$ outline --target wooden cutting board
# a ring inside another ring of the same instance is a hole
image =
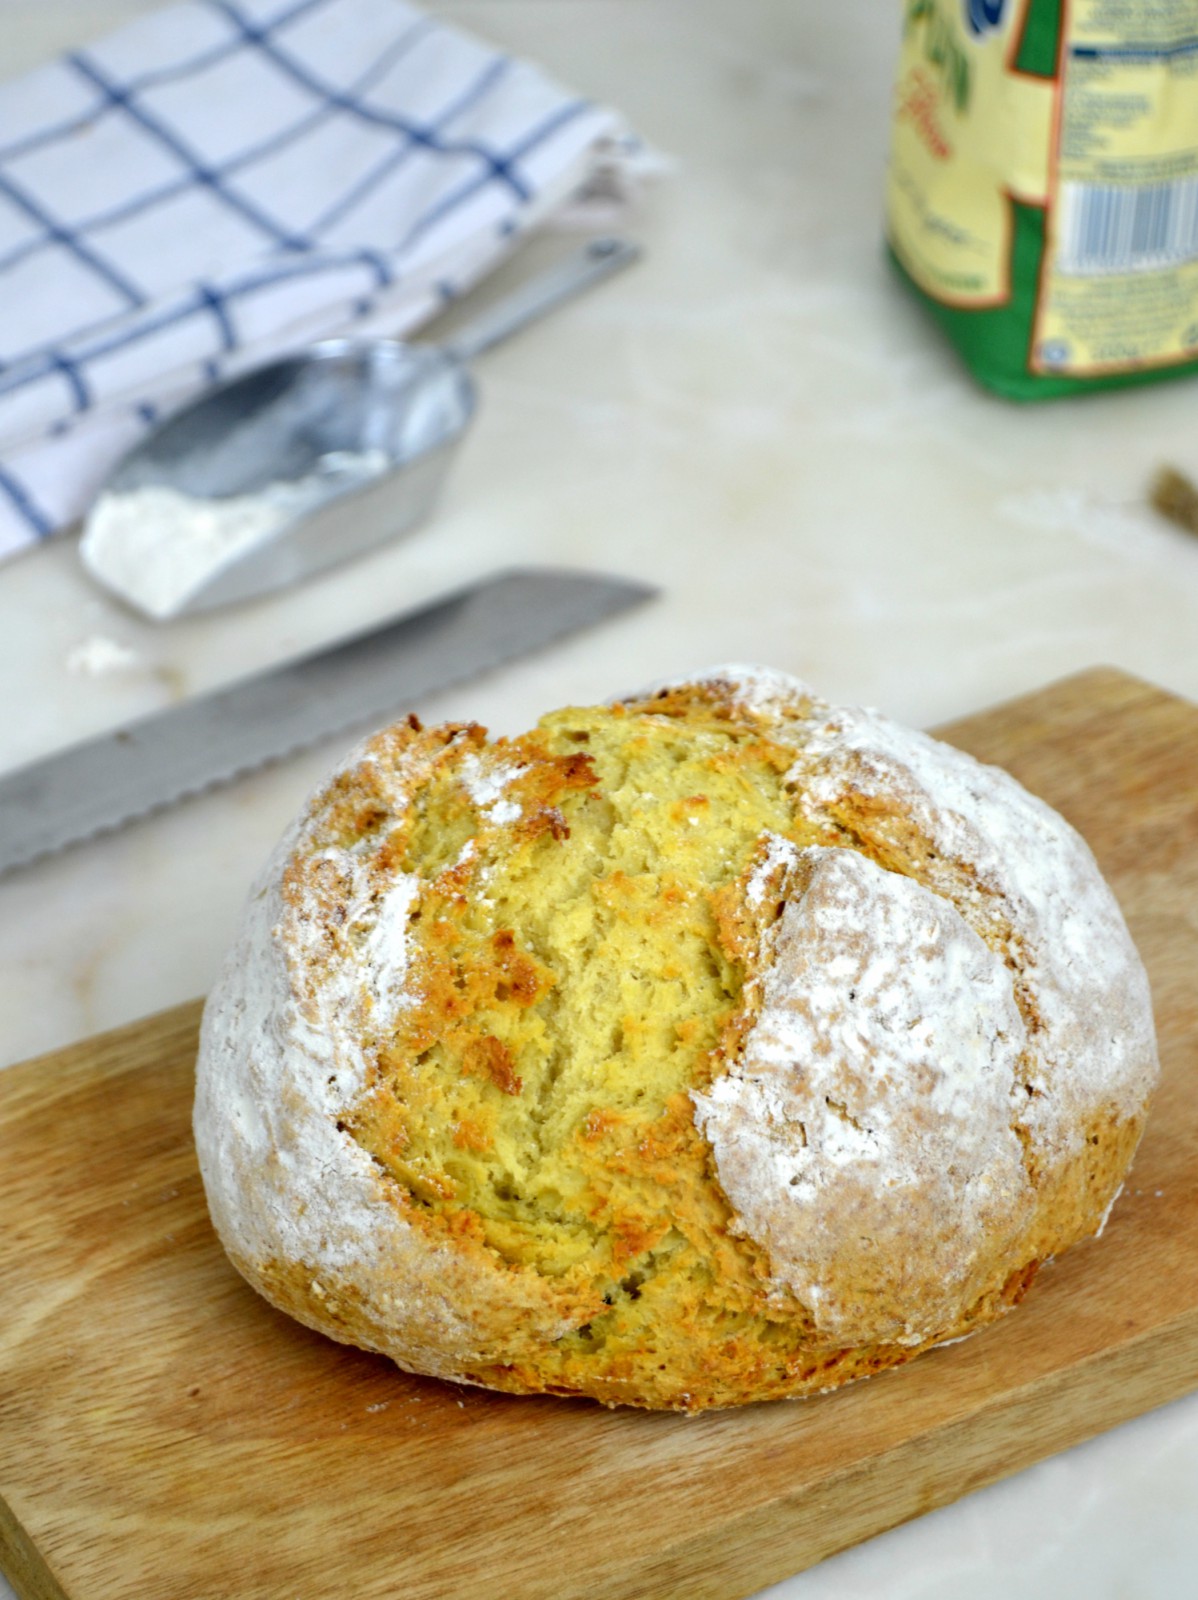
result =
[[[1153,981],[1165,1077],[1135,1170],[1105,1234],[1044,1271],[1022,1309],[983,1335],[831,1396],[690,1418],[604,1410],[592,1403],[505,1397],[404,1376],[382,1359],[336,1346],[272,1311],[228,1267],[208,1224],[188,1130],[198,1005],[188,1005],[0,1075],[0,1563],[21,1595],[42,1600],[324,1599],[336,1595],[432,1600],[495,1594],[510,1600],[724,1600],[746,1594],[1198,1386],[1198,724],[1198,709],[1114,672],[1100,670],[951,727],[951,740],[1007,767],[1060,808],[1089,839],[1122,901]]]

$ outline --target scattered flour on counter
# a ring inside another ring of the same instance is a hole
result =
[[[141,611],[161,621],[176,614],[211,578],[235,559],[273,538],[291,523],[351,489],[381,476],[393,464],[386,452],[376,449],[360,453],[333,452],[321,458],[319,470],[299,480],[271,482],[257,493],[218,498],[195,497],[162,485],[102,494],[91,511],[80,546],[81,557],[93,577]]]
[[[1126,504],[1100,499],[1072,486],[1030,488],[1003,496],[995,507],[1000,517],[1019,526],[1074,537],[1089,546],[1112,551],[1124,557],[1154,557],[1176,560],[1179,555],[1192,557],[1192,547],[1144,504]]]
[[[134,670],[144,664],[142,656],[131,647],[111,638],[98,634],[87,637],[69,651],[64,662],[67,671],[78,676],[99,677]]]

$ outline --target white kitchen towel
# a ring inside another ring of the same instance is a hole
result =
[[[211,383],[300,343],[353,329],[364,334],[407,332],[497,264],[522,232],[635,163],[637,144],[617,114],[574,95],[538,70],[396,0],[185,0],[0,88],[0,558],[52,533],[84,512],[112,464],[156,418]]]

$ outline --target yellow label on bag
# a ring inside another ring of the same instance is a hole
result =
[[[924,291],[949,304],[979,307],[1001,303],[1009,296],[1012,237],[1011,198],[1045,204],[1056,85],[1013,70],[1012,63],[1029,0],[1002,8],[999,23],[980,34],[970,34],[959,0],[908,0],[898,74],[889,183],[889,235],[904,265]]]
[[[1046,277],[1036,326],[1034,359],[1037,370],[1095,373],[1128,365],[1191,358],[1198,347],[1198,5],[1193,2],[1131,6],[1106,0],[1084,0],[1069,6],[1060,127]]]
[[[1198,359],[1198,0],[905,0],[888,195],[888,232],[895,254],[916,285],[942,307],[965,313],[1012,306],[999,337],[1006,341],[1001,363],[1009,392],[1028,392],[1028,378],[1096,378]],[[979,335],[961,332],[959,341],[985,377]],[[1025,245],[1016,282],[1016,226],[1024,227]],[[1038,71],[1021,70],[1018,62],[1034,55]],[[1031,27],[1035,49],[1023,48]]]

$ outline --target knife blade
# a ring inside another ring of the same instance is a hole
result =
[[[500,572],[403,615],[168,710],[147,716],[0,777],[0,874],[298,752],[328,736],[406,710],[422,696],[477,675],[653,597],[658,591],[643,583],[597,574],[531,567]]]

